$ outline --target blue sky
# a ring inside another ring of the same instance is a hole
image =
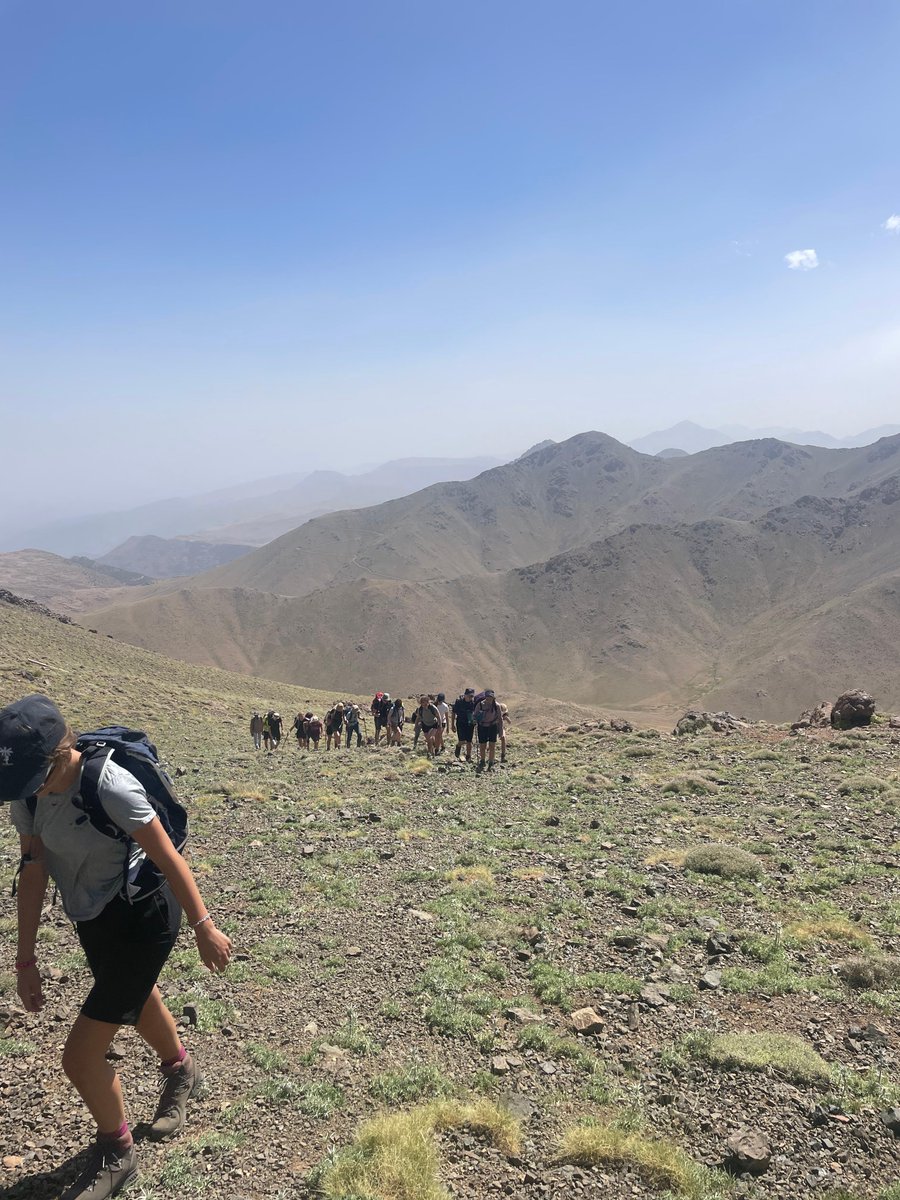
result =
[[[265,2],[0,2],[0,388],[9,448],[0,497],[22,496],[40,453],[42,506],[110,507],[320,463],[340,467],[410,454],[504,453],[594,427],[627,439],[687,417],[707,423],[784,424],[843,433],[900,419],[900,235],[889,220],[900,213],[900,7],[896,3],[760,0],[590,2]],[[72,458],[81,439],[103,468],[84,472]]]

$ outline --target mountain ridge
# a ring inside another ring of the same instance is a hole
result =
[[[354,580],[292,598],[241,588],[191,589],[91,616],[108,633],[146,645],[161,639],[176,656],[289,679],[298,675],[359,690],[367,680],[391,672],[404,689],[464,687],[474,674],[501,690],[537,692],[559,700],[633,709],[717,703],[782,721],[799,712],[819,690],[840,688],[859,675],[895,704],[900,698],[889,647],[900,634],[900,580],[900,480],[893,476],[844,499],[806,496],[747,522],[722,515],[683,525],[639,524],[542,562],[504,572],[442,580]],[[873,607],[884,613],[880,625],[870,614]]]

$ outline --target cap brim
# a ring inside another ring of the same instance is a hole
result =
[[[14,770],[7,767],[0,770],[0,803],[9,803],[19,800],[25,800],[35,794],[43,785],[47,776],[48,760],[43,760],[37,767],[31,765],[19,770]]]

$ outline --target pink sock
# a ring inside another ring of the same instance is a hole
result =
[[[115,1131],[106,1133],[98,1130],[97,1139],[105,1143],[113,1143],[121,1150],[127,1149],[132,1143],[133,1139],[129,1127],[128,1122],[124,1121]]]
[[[183,1045],[181,1045],[178,1054],[171,1059],[165,1060],[160,1063],[160,1069],[164,1072],[178,1069],[186,1057],[187,1053]]]

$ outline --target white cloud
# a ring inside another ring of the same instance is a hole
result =
[[[892,214],[883,222],[882,227],[887,233],[900,234],[900,214]]]
[[[794,270],[806,271],[814,269],[819,266],[819,262],[816,251],[813,248],[793,251],[785,255],[785,261],[789,269]]]

